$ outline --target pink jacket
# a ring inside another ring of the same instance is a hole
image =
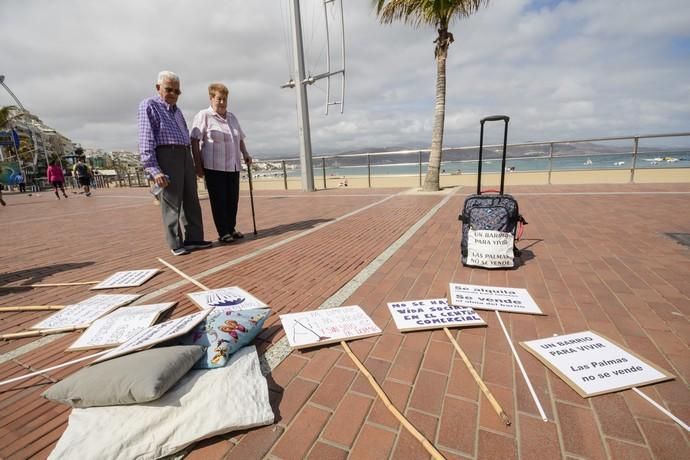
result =
[[[47,170],[47,174],[48,182],[52,183],[56,181],[64,182],[64,175],[62,170],[59,165],[50,165]]]

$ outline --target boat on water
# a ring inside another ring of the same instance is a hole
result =
[[[593,164],[592,160],[588,158],[584,163],[584,165],[588,166]]]

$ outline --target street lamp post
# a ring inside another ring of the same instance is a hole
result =
[[[18,99],[5,83],[4,84],[5,77],[4,75],[0,75],[0,83],[12,97],[17,104],[20,109],[24,112],[26,112],[26,110],[19,100]]]

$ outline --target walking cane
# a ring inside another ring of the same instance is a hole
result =
[[[249,181],[249,185],[250,199],[252,216],[253,226],[253,233],[256,237],[257,234],[255,216],[254,204],[253,195],[253,189],[252,176],[251,165],[247,163],[247,169]]]

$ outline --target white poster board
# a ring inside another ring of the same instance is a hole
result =
[[[110,359],[133,352],[149,348],[157,344],[185,334],[189,332],[199,323],[204,319],[211,310],[205,310],[194,314],[171,320],[165,322],[145,329],[133,336],[124,343],[115,348],[95,361],[93,362],[98,362]]]
[[[420,300],[388,303],[388,307],[398,329],[402,332],[450,327],[463,327],[486,326],[485,321],[471,308],[449,305],[445,298],[436,299]]]
[[[383,332],[360,307],[355,305],[336,308],[310,311],[280,315],[280,319],[291,347],[296,349],[354,339],[379,335]]]
[[[673,376],[601,335],[590,331],[576,333],[523,342],[520,343],[523,347],[553,371],[581,396],[585,398],[667,380],[675,378]]]
[[[139,286],[143,284],[161,270],[156,269],[148,269],[144,270],[119,271],[115,273],[95,286],[91,288],[92,290],[118,288],[133,287]]]
[[[497,230],[477,230],[469,229],[468,236],[468,244],[467,265],[471,265],[488,268],[514,267],[514,237],[512,233],[496,231]]]
[[[141,296],[140,294],[99,294],[73,305],[68,305],[58,312],[48,317],[31,327],[33,329],[43,329],[64,328],[90,325],[93,321],[123,305],[129,304]]]
[[[186,294],[202,309],[211,309],[217,307],[222,307],[226,309],[235,311],[251,309],[268,308],[266,304],[261,301],[242,289],[236,286],[191,293]]]
[[[450,283],[449,288],[450,293],[449,298],[450,304],[460,306],[477,309],[502,311],[514,313],[533,314],[543,315],[544,314],[530,295],[526,289],[491,286],[486,286],[463,284]]]
[[[106,348],[122,344],[141,331],[151,326],[163,312],[174,306],[177,302],[168,302],[148,305],[142,305],[120,308],[109,314],[96,320],[67,350],[71,351],[98,348]]]

